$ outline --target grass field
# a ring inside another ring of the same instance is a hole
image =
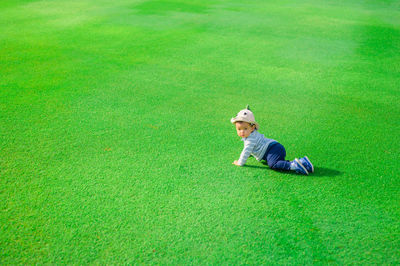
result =
[[[0,264],[371,264],[400,264],[400,88],[400,2],[387,0],[288,0],[278,1],[256,0],[147,0],[52,0],[5,0],[0,2]],[[308,155],[315,165],[315,174],[308,176],[275,172],[252,158],[241,168],[230,164],[239,157],[243,144],[228,120],[249,103],[264,135],[280,141],[287,149],[288,159]]]

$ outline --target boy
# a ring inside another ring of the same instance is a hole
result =
[[[254,156],[258,161],[265,160],[271,169],[276,170],[296,171],[296,173],[307,175],[310,173],[314,172],[314,168],[307,156],[300,159],[296,158],[292,161],[285,160],[286,154],[286,150],[280,143],[275,140],[266,138],[258,132],[259,125],[255,120],[253,113],[250,110],[248,105],[245,109],[241,110],[237,115],[237,116],[231,119],[231,123],[235,124],[238,136],[241,137],[244,142],[244,148],[240,156],[239,160],[236,160],[232,163],[238,166],[243,166],[250,155]]]

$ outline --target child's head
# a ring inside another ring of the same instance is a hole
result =
[[[253,113],[250,110],[248,105],[245,109],[241,110],[235,117],[231,119],[231,123],[235,124],[238,135],[245,138],[249,136],[254,130],[259,128],[258,124],[255,120]]]
[[[234,123],[237,131],[237,133],[239,137],[245,138],[249,137],[250,134],[256,129],[256,125],[255,124],[251,124],[247,122],[239,121]]]

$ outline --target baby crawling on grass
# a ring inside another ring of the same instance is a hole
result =
[[[235,124],[238,136],[241,137],[244,142],[244,147],[239,159],[232,163],[238,166],[243,166],[246,162],[250,155],[254,156],[258,161],[265,160],[272,170],[294,171],[297,173],[307,175],[310,173],[314,172],[314,168],[307,156],[299,159],[296,158],[292,161],[285,160],[286,152],[285,147],[275,140],[264,137],[264,135],[258,132],[259,126],[255,119],[253,114],[247,105],[246,109],[241,110],[235,117],[231,119],[231,123]]]

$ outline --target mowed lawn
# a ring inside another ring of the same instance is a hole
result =
[[[400,259],[400,6],[399,1],[359,0],[212,0],[51,0],[2,0],[0,4],[0,264],[364,264],[400,264]],[[315,174],[308,176],[275,172],[251,157],[244,168],[231,165],[239,156],[243,145],[229,121],[246,103],[250,105],[260,126],[260,132],[279,141],[286,147],[289,160],[307,155],[315,165]]]

